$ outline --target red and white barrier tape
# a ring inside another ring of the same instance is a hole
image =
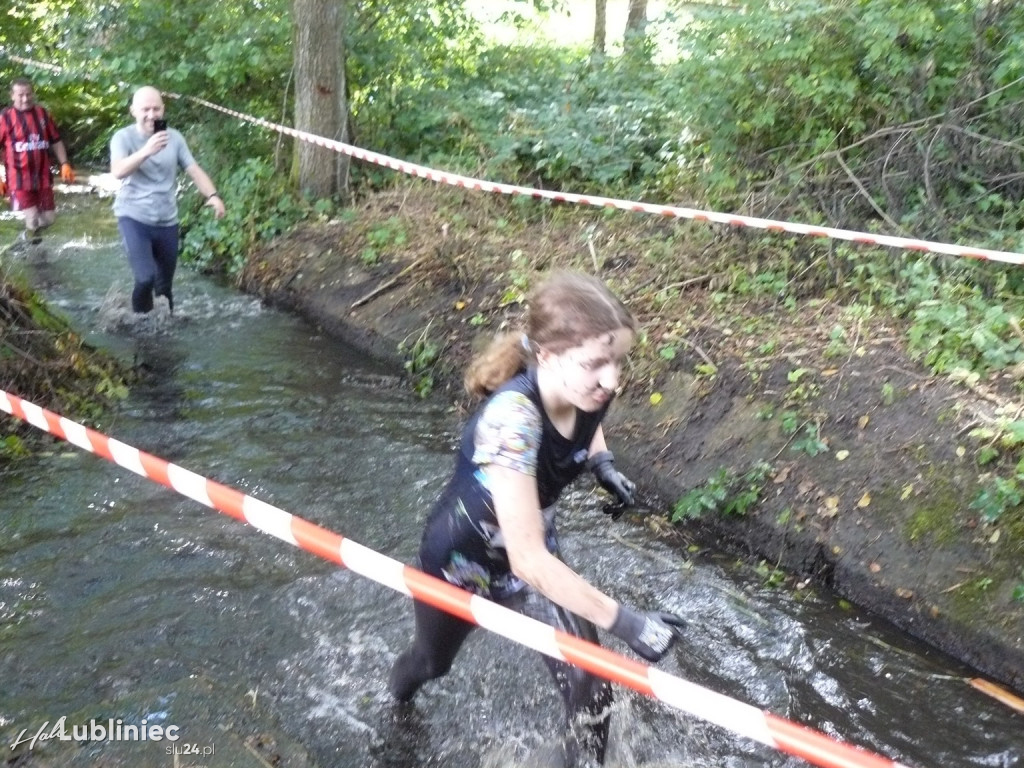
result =
[[[679,218],[809,236],[843,240],[872,245],[1024,265],[1024,254],[835,228],[818,226],[682,207],[644,203],[629,200],[546,190],[488,181],[437,170],[401,160],[248,115],[199,98],[172,94],[245,121],[372,163],[413,176],[468,189],[501,194],[528,196],[532,198],[651,214],[672,218]]]
[[[560,631],[463,590],[273,506],[121,442],[1,390],[0,410],[133,472],[306,551],[343,566],[363,576],[559,660],[569,662],[610,681],[619,683],[723,728],[825,768],[906,768],[901,764],[831,738],[819,732],[709,690]]]
[[[910,238],[776,220],[675,206],[645,203],[621,199],[539,189],[489,181],[438,170],[405,161],[255,117],[214,103],[198,97],[167,93],[168,97],[189,100],[241,120],[371,163],[413,176],[468,189],[499,194],[527,196],[537,199],[660,215],[666,217],[791,233],[813,237],[837,239],[864,244],[1024,265],[1024,254]],[[10,60],[58,72],[62,70],[58,66],[21,57],[5,52]]]

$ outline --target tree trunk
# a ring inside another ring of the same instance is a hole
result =
[[[647,0],[629,0],[623,45],[624,55],[643,54],[646,45]]]
[[[592,50],[592,57],[599,57],[604,55],[606,51],[607,17],[607,0],[595,0],[595,15],[594,34]]]
[[[347,104],[345,82],[343,32],[346,0],[293,0],[295,92],[295,128],[317,136],[346,140]],[[300,140],[295,142],[296,160],[295,166],[297,187],[316,199],[345,193],[347,179],[348,157],[340,153]]]

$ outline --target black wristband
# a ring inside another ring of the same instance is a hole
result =
[[[206,201],[208,201],[213,198],[216,197],[220,198],[219,193],[215,192],[205,197]]]

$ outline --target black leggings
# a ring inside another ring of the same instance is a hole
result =
[[[544,660],[562,695],[566,714],[566,733],[562,746],[565,765],[575,765],[584,751],[603,764],[607,744],[612,693],[610,683],[579,668],[544,655]],[[390,691],[401,702],[408,702],[424,683],[447,674],[461,646],[475,626],[449,614],[419,601],[414,601],[415,635],[412,646],[395,661],[390,678]],[[595,626],[562,608],[528,587],[502,603],[510,608],[574,636],[596,643],[598,639]]]
[[[119,217],[117,221],[123,244],[135,281],[132,296],[132,310],[137,313],[146,313],[152,310],[154,305],[154,295],[166,297],[173,312],[172,283],[177,264],[179,231],[177,224],[166,226],[157,226],[145,224],[129,217]]]

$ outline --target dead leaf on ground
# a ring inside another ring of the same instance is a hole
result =
[[[825,499],[824,506],[819,511],[819,515],[829,518],[837,517],[840,500],[839,496],[830,496]]]

